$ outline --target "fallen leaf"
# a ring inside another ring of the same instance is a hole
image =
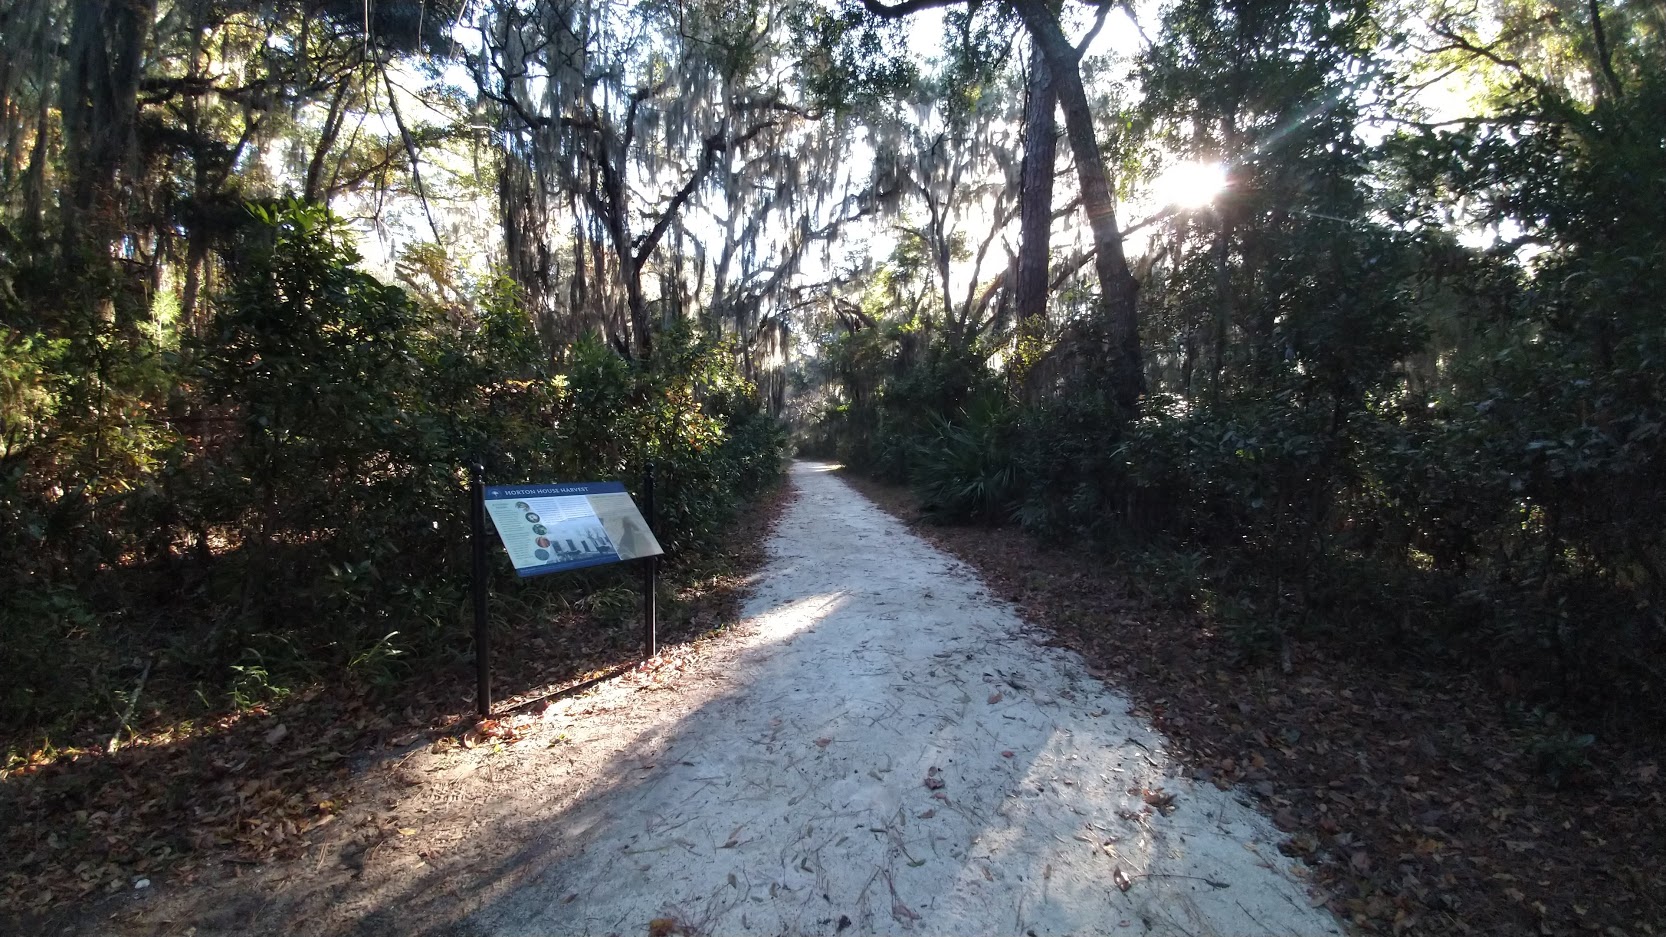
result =
[[[1002,692],[994,692],[988,698],[988,703],[992,705],[1000,703],[1004,698]]]
[[[649,937],[668,937],[675,932],[678,923],[672,918],[656,918],[649,922],[648,931]]]
[[[1160,789],[1144,790],[1141,796],[1145,803],[1166,815],[1173,813],[1176,808],[1174,794],[1165,792]]]
[[[935,815],[935,808],[928,808],[928,809],[918,814],[917,815],[917,819],[932,819]]]
[[[1313,855],[1318,849],[1319,845],[1317,839],[1309,833],[1302,832],[1280,843],[1278,849],[1284,855],[1295,857],[1305,857]]]
[[[1010,759],[1014,757],[1014,752],[1009,750],[1000,752],[1002,757]]]
[[[825,738],[819,738],[815,740],[814,744],[819,748],[825,749],[833,740],[830,738],[823,737]]]
[[[1120,867],[1116,867],[1113,872],[1113,880],[1121,892],[1127,892],[1132,888],[1132,883],[1130,879],[1124,871]]]
[[[732,832],[724,844],[720,848],[726,849],[735,847],[738,843],[738,838],[743,826],[737,826]]]

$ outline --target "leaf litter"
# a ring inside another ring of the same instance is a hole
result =
[[[1114,681],[1179,749],[1195,780],[1251,793],[1288,836],[1280,850],[1309,863],[1312,905],[1327,907],[1365,933],[1404,935],[1666,934],[1666,784],[1660,777],[1658,752],[1645,744],[1598,740],[1587,768],[1559,787],[1548,782],[1507,721],[1508,707],[1485,682],[1465,673],[1400,669],[1315,642],[1292,646],[1291,671],[1244,665],[1234,647],[1194,613],[1166,605],[1107,558],[1049,549],[1034,541],[1013,550],[1019,530],[991,539],[984,530],[926,524],[910,492],[843,472],[842,479],[908,523],[914,532],[974,567],[992,591],[1085,658],[1097,676]],[[1140,823],[1140,811],[1121,811],[1123,819]]]
[[[0,875],[0,915],[16,920],[48,920],[88,910],[88,900],[161,883],[181,886],[238,876],[253,867],[296,862],[315,848],[315,834],[358,803],[367,768],[396,765],[401,752],[415,745],[437,752],[512,746],[543,736],[540,712],[514,712],[479,721],[459,714],[472,708],[473,668],[461,666],[391,690],[306,688],[282,700],[194,721],[153,718],[113,752],[107,749],[108,726],[90,727],[85,740],[37,753],[0,767],[0,852],[9,857]],[[652,687],[671,688],[690,662],[690,653],[670,643],[735,617],[751,572],[764,562],[763,541],[792,494],[784,484],[744,517],[729,540],[731,555],[666,571],[679,594],[661,619],[667,652],[640,667]],[[569,609],[562,621],[512,621],[493,673],[498,686],[557,690],[615,673],[640,646],[637,625],[591,621],[589,611]],[[417,835],[418,828],[377,820],[361,834],[371,843]],[[343,863],[360,865],[373,846],[343,852]]]

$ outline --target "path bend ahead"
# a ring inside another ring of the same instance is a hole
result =
[[[1267,820],[1227,792],[1177,777],[1164,740],[1066,651],[1041,646],[1009,606],[991,597],[971,570],[919,538],[816,463],[799,462],[791,475],[799,493],[776,528],[734,652],[711,659],[721,689],[665,725],[641,727],[636,743],[655,763],[592,779],[590,790],[556,819],[552,839],[518,881],[473,914],[462,929],[481,934],[647,933],[653,921],[698,934],[1162,934],[1233,937],[1341,934],[1333,917],[1311,907],[1300,876],[1274,846],[1279,838]],[[1142,791],[1174,795],[1172,813],[1152,810]]]

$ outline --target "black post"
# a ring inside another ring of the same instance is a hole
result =
[[[644,659],[650,659],[657,655],[657,601],[656,592],[657,556],[645,557],[644,578]],[[645,466],[643,496],[644,517],[650,532],[654,531],[655,521],[654,467],[650,460]]]
[[[490,651],[487,609],[487,536],[485,526],[484,487],[484,467],[477,462],[470,466],[472,574],[472,592],[474,615],[474,645],[477,676],[477,699],[479,714],[483,719],[489,715],[491,706]]]

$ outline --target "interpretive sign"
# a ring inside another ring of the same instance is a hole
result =
[[[485,507],[519,577],[526,577],[660,555],[663,550],[621,482],[594,482],[538,485],[486,486],[484,492]]]
[[[646,519],[620,482],[606,482],[487,486],[484,466],[477,461],[469,466],[471,573],[478,711],[483,718],[491,714],[490,637],[488,606],[489,582],[487,516],[491,519],[518,575],[522,578],[628,560],[641,560],[643,579],[643,659],[651,659],[657,654],[657,557],[664,553],[652,531],[655,520],[654,467],[651,461],[644,466],[642,489]]]

